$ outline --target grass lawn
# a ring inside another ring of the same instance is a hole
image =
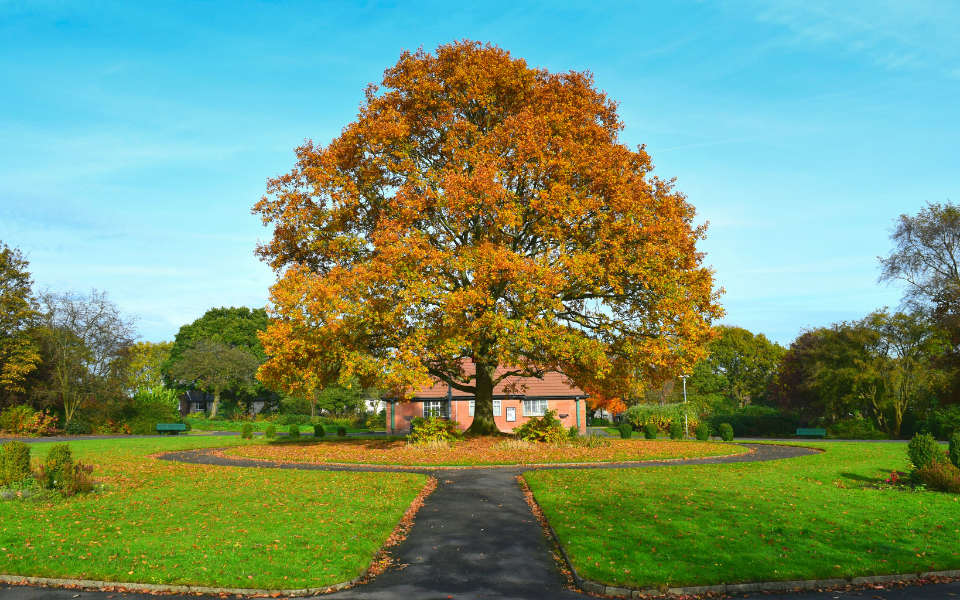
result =
[[[260,443],[232,438],[183,437],[70,442],[76,458],[97,466],[92,476],[108,484],[106,492],[46,505],[25,501],[0,501],[0,572],[7,574],[130,582],[278,589],[320,587],[352,579],[364,570],[428,480],[420,474],[307,472],[203,466],[152,460],[148,455],[171,450]],[[50,444],[32,445],[34,458],[45,454]]]
[[[897,444],[806,443],[802,445],[826,449],[824,454],[772,462],[598,471],[534,471],[524,476],[581,577],[614,585],[644,588],[781,580],[815,579],[960,569],[960,502],[956,495],[868,488],[882,482],[894,470],[906,470],[905,446]]]
[[[484,438],[472,438],[454,443],[451,448],[419,448],[408,445],[404,438],[325,439],[292,443],[285,440],[262,445],[244,446],[227,451],[227,456],[233,456],[283,462],[338,463],[419,466],[521,465],[530,464],[657,460],[678,458],[735,454],[745,451],[742,447],[715,443],[632,440],[612,440],[609,446],[597,448],[570,447],[532,444],[525,448],[509,447],[502,439]]]

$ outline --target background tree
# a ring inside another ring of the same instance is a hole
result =
[[[161,367],[165,373],[171,372],[187,351],[203,340],[221,343],[231,347],[244,350],[256,359],[260,365],[267,357],[257,334],[267,328],[269,319],[265,309],[252,309],[245,307],[222,307],[209,309],[200,318],[180,328],[170,349],[168,358]],[[235,401],[245,401],[248,405],[257,398],[270,403],[278,399],[258,381],[254,381],[254,385],[237,388]]]
[[[764,403],[780,362],[786,352],[783,347],[767,338],[761,333],[755,335],[745,328],[720,324],[715,328],[718,335],[709,345],[709,355],[694,368],[688,386],[695,395],[717,394],[732,401],[735,406],[741,408],[752,402]]]
[[[904,302],[912,312],[921,311],[929,315],[932,321],[944,331],[949,346],[939,359],[939,365],[947,378],[947,395],[950,403],[960,403],[960,208],[949,201],[945,203],[929,203],[916,216],[900,215],[890,235],[895,247],[886,258],[880,258],[882,272],[879,280],[904,285]]]
[[[93,290],[88,294],[54,292],[47,290],[39,294],[42,311],[42,331],[39,335],[43,349],[43,360],[50,365],[50,387],[44,391],[49,399],[63,407],[65,419],[64,427],[72,420],[75,410],[87,400],[105,401],[126,396],[128,351],[138,336],[135,330],[135,318],[124,315],[116,304],[109,300],[106,293]]]
[[[652,164],[643,147],[633,150],[620,143],[616,104],[595,88],[590,73],[554,73],[529,67],[500,48],[467,41],[439,47],[435,53],[405,53],[385,74],[381,87],[369,86],[358,118],[325,148],[308,143],[298,149],[295,170],[268,183],[268,195],[254,209],[275,234],[258,252],[279,274],[271,293],[276,319],[261,338],[271,359],[260,368],[259,379],[289,392],[301,387],[302,374],[337,366],[339,382],[358,377],[362,383],[405,394],[435,378],[476,398],[471,434],[497,433],[492,406],[493,387],[506,376],[538,377],[551,370],[608,397],[622,397],[635,370],[686,371],[703,357],[712,319],[721,314],[711,275],[695,245],[706,230],[692,225],[696,211],[667,181],[651,176]]]
[[[39,348],[30,333],[39,316],[36,301],[32,294],[32,281],[27,270],[29,263],[17,248],[12,249],[0,241],[0,403],[12,402],[14,397],[25,392],[24,384],[28,375],[35,370],[41,359]]]
[[[205,392],[212,394],[214,399],[210,417],[216,417],[219,407],[221,394],[225,391],[237,393],[251,391],[256,385],[255,375],[260,362],[249,350],[228,345],[222,342],[208,339],[201,339],[192,347],[183,352],[178,361],[172,365],[170,371],[173,378],[185,384],[192,385]]]
[[[835,324],[829,328],[822,328],[805,332],[793,343],[782,361],[773,390],[773,398],[785,409],[812,420],[825,420],[829,425],[849,416],[868,415],[874,419],[880,429],[894,436],[899,436],[905,417],[910,410],[924,408],[933,401],[943,375],[934,365],[945,346],[943,334],[922,314],[891,313],[884,310],[872,313],[862,320]]]
[[[168,361],[173,344],[172,342],[155,342],[141,341],[132,345],[129,350],[127,371],[128,379],[128,387],[133,394],[138,390],[147,390],[162,387],[164,383],[163,365]]]

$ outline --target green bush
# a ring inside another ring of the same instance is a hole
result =
[[[710,431],[710,427],[706,422],[702,422],[696,427],[695,432],[696,439],[699,441],[705,441],[709,440]]]
[[[74,419],[64,428],[64,434],[74,436],[79,435],[86,435],[92,433],[92,425],[87,422]]]
[[[299,425],[291,424],[289,427],[289,438],[295,439],[300,437],[300,430]]]
[[[573,424],[568,430],[568,436],[571,440],[580,437],[579,427]]]
[[[862,418],[863,417],[842,420],[828,428],[828,433],[831,438],[842,439],[862,439],[866,440],[883,439],[889,439],[890,436],[877,429],[873,421]]]
[[[562,443],[567,441],[568,433],[558,418],[556,410],[547,410],[542,417],[531,417],[522,425],[513,430],[517,438],[532,442],[553,443]]]
[[[794,417],[774,408],[755,406],[751,405],[727,414],[719,414],[709,417],[708,421],[714,431],[719,431],[720,424],[725,422],[730,424],[734,431],[734,435],[741,437],[747,436],[754,437],[774,436],[785,437],[794,434],[800,422]]]
[[[30,446],[24,442],[13,441],[0,445],[0,486],[5,486],[23,481],[31,477]]]
[[[620,437],[623,439],[630,439],[632,435],[633,430],[632,426],[628,423],[624,422],[619,425],[618,430],[619,428]]]
[[[337,433],[338,437],[346,437],[347,433],[346,427],[342,426],[338,426],[337,429]]]
[[[720,436],[723,441],[728,442],[733,441],[734,437],[734,431],[732,425],[728,423],[721,423],[718,429]]]
[[[271,424],[265,428],[265,437],[271,439],[276,438],[276,429],[275,425]]]
[[[385,409],[368,416],[365,423],[367,428],[374,430],[379,429],[384,429],[386,426],[386,412]]]
[[[248,423],[244,423],[241,430],[241,438],[246,439],[253,439],[253,428],[252,424]]]
[[[657,438],[658,431],[659,429],[656,423],[652,422],[647,422],[643,427],[645,439],[649,440],[653,440]]]
[[[915,470],[921,470],[927,467],[931,464],[944,462],[945,456],[943,450],[931,434],[917,434],[911,440],[908,445],[907,451],[908,457]]]
[[[192,428],[192,424],[188,421],[184,420],[185,430],[186,431],[191,431],[193,427]]]
[[[63,496],[71,496],[81,493],[89,493],[93,488],[93,483],[89,476],[94,467],[85,465],[78,461],[74,461],[68,443],[52,445],[37,475],[38,482],[42,488],[59,491]]]
[[[123,410],[123,419],[128,423],[131,435],[154,435],[158,433],[156,427],[160,423],[180,423],[180,416],[178,410],[166,403],[154,402],[141,402],[139,403],[132,403]]]
[[[407,439],[411,444],[419,445],[440,442],[447,442],[463,438],[458,422],[445,420],[437,417],[431,417],[427,419],[420,417],[415,417],[411,423],[411,432]],[[338,435],[346,435],[345,428],[341,427],[338,430]]]
[[[314,437],[321,438],[325,436],[325,430],[323,424],[317,424],[313,426],[314,433]]]
[[[590,427],[609,427],[613,425],[608,419],[602,418],[590,418]]]
[[[683,439],[684,435],[684,428],[679,420],[675,420],[670,423],[669,430],[669,435],[672,440],[679,440]]]
[[[949,440],[949,450],[948,452],[951,463],[960,469],[960,432],[956,432]]]

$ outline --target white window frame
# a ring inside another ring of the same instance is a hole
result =
[[[449,417],[449,407],[447,404],[446,400],[435,400],[431,401],[424,401],[422,406],[423,410],[423,418],[437,417],[441,417],[445,418]]]
[[[538,416],[536,417],[543,416],[548,409],[548,401],[545,399],[533,399],[529,400],[525,399],[523,402],[523,416],[527,417]]]
[[[499,399],[493,399],[493,415],[497,417],[502,416],[502,401]],[[469,401],[468,415],[471,417],[475,416],[475,400]]]

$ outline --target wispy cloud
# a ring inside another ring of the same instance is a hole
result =
[[[758,20],[783,27],[793,35],[789,42],[795,44],[822,46],[864,56],[877,65],[887,69],[923,68],[937,70],[948,76],[957,76],[960,58],[960,4],[952,1],[932,0],[915,0],[908,2],[889,0],[873,0],[869,2],[850,0],[760,0],[753,4]],[[745,4],[738,2],[727,6],[736,10],[742,10]]]

